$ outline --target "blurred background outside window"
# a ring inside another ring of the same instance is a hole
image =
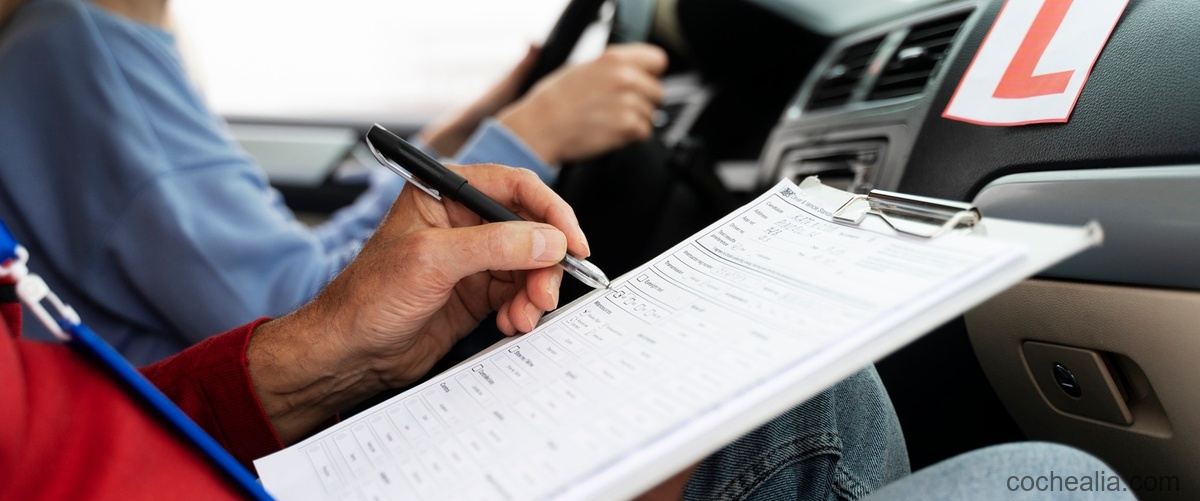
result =
[[[340,0],[336,2],[305,0],[176,0],[171,3],[174,22],[186,63],[213,109],[223,116],[284,121],[422,123],[439,113],[475,98],[520,60],[530,43],[541,43],[566,4],[566,0]],[[602,49],[605,33],[594,29],[584,40],[574,58],[594,57]]]

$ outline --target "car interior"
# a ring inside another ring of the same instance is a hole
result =
[[[1190,261],[1200,254],[1200,200],[1200,81],[1195,70],[1200,47],[1200,3],[1189,0],[1131,0],[1095,64],[1068,122],[1004,127],[979,125],[943,118],[943,113],[1006,0],[657,0],[570,0],[551,33],[526,88],[565,62],[585,29],[600,20],[611,43],[643,41],[662,46],[670,56],[665,99],[655,119],[656,137],[589,161],[564,166],[556,188],[576,210],[593,246],[593,261],[615,276],[647,260],[783,179],[816,175],[827,184],[858,193],[879,189],[974,203],[987,216],[1056,223],[1101,222],[1106,242],[1004,293],[877,363],[904,430],[914,470],[965,451],[1003,442],[1041,440],[1070,444],[1097,455],[1124,476],[1148,479],[1141,499],[1173,499],[1200,491],[1200,402],[1193,391],[1200,383],[1200,337],[1195,314],[1200,307],[1200,267]],[[234,135],[265,166],[290,206],[317,219],[354,199],[365,187],[344,175],[348,163],[372,164],[360,141],[369,125],[257,117],[229,117]],[[384,124],[396,133],[413,133],[420,124]],[[566,281],[564,299],[583,293],[583,286]],[[1170,488],[1149,489],[1153,479]]]

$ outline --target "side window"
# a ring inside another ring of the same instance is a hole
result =
[[[212,106],[221,115],[284,120],[299,119],[336,122],[369,120],[397,123],[421,123],[443,111],[477,96],[523,56],[529,43],[541,43],[564,7],[567,0],[344,0],[336,2],[281,0],[181,0],[172,3],[173,19],[186,63]]]

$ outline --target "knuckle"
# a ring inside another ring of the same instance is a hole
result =
[[[656,46],[650,46],[650,52],[653,56],[655,66],[660,69],[665,69],[669,62],[666,51]]]
[[[613,72],[612,80],[615,87],[621,90],[626,90],[635,88],[637,86],[638,76],[636,70],[626,67],[622,67]]]
[[[652,92],[651,99],[654,103],[661,103],[665,96],[665,92],[663,86],[660,82],[656,80],[652,88]]]
[[[516,187],[521,181],[521,176],[520,169],[501,165],[492,165],[491,168],[494,175],[504,184],[501,185],[510,190]]]
[[[619,99],[620,103],[624,108],[632,110],[637,110],[644,106],[644,98],[637,93],[627,92],[621,95]]]
[[[651,45],[643,45],[639,47],[643,62],[648,71],[652,71],[657,73],[663,71],[668,64],[668,57],[665,51],[659,47]]]
[[[470,182],[478,182],[481,180],[489,178],[493,173],[494,165],[490,164],[473,164],[462,166],[454,170]]]
[[[532,183],[541,184],[541,180],[535,172],[529,169],[521,168],[517,169],[514,169],[518,172],[516,173],[521,183]]]
[[[600,63],[608,65],[615,64],[619,64],[625,60],[623,48],[619,47],[615,47],[604,51],[597,59]]]
[[[508,167],[503,165],[491,163],[487,163],[485,164],[479,164],[472,166],[473,169],[482,170],[486,170],[489,174],[498,175],[505,175],[507,171]]]
[[[505,172],[505,179],[508,180],[507,188],[520,200],[522,191],[528,189],[529,186],[535,186],[542,183],[535,172],[529,169],[521,168],[505,168],[510,170]]]
[[[627,138],[632,139],[643,139],[649,136],[650,128],[650,124],[642,117],[635,113],[630,113],[625,115],[624,121],[624,128]]]
[[[647,122],[643,121],[639,129],[636,134],[635,139],[644,141],[650,139],[653,133],[653,129],[651,125]]]

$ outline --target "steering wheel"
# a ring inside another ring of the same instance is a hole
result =
[[[625,273],[695,232],[737,205],[715,176],[712,164],[697,143],[684,140],[670,148],[657,137],[645,142],[632,144],[587,161],[564,164],[554,188],[574,209],[582,227],[587,231],[593,254],[589,259],[614,277]],[[547,38],[539,56],[522,86],[522,94],[565,63],[588,26],[597,19],[606,0],[570,0]],[[571,280],[564,280],[561,295],[563,303],[587,292],[586,286]]]
[[[523,81],[518,94],[523,96],[539,81],[563,65],[567,60],[585,31],[598,18],[600,10],[607,0],[570,0],[548,36],[535,63]]]

